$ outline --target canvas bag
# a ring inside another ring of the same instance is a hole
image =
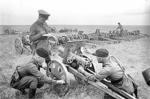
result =
[[[15,86],[13,85],[20,80],[20,76],[18,71],[18,67],[19,67],[21,66],[17,66],[11,78],[10,85],[11,87]]]

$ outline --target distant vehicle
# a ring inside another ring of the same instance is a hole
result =
[[[64,45],[68,42],[79,41],[91,42],[98,41],[106,42],[119,43],[123,40],[127,41],[132,40],[138,39],[142,37],[146,37],[146,35],[142,34],[141,34],[139,30],[131,31],[123,30],[122,34],[117,31],[114,30],[112,31],[107,32],[109,33],[105,32],[101,32],[100,29],[96,29],[96,32],[87,34],[84,33],[84,31],[72,32],[71,30],[71,33],[65,32],[67,30],[68,32],[68,29],[64,29],[66,30],[62,32],[61,33],[54,30],[56,30],[55,28],[53,29],[54,31],[44,35],[42,36],[47,36],[49,41],[50,41],[50,46],[51,45],[54,45],[51,42],[54,41],[55,43],[55,45],[62,45],[60,44]],[[20,33],[22,34],[18,33],[21,35],[20,37],[16,38],[15,43],[16,52],[20,54],[23,54],[26,50],[30,53],[32,53],[31,46],[29,38],[29,33]]]

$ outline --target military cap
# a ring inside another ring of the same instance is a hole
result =
[[[37,55],[38,55],[43,58],[45,58],[45,59],[49,57],[50,54],[51,56],[51,52],[50,51],[48,52],[43,48],[38,48],[36,51]]]
[[[39,56],[40,55],[35,54],[32,58],[34,62],[39,63],[37,64],[42,65],[42,63],[46,60],[44,58]]]
[[[93,53],[94,56],[101,57],[106,57],[110,54],[109,53],[107,49],[98,49],[94,52],[96,53]]]
[[[47,12],[43,10],[38,10],[39,15],[49,16],[51,15]]]

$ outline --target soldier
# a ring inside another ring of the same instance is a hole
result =
[[[37,21],[32,24],[30,28],[30,33],[31,33],[29,37],[30,41],[31,41],[32,45],[33,54],[35,54],[35,51],[39,56],[43,57],[43,56],[43,54],[48,53],[48,54],[50,53],[50,49],[48,47],[48,42],[47,37],[44,37],[43,35],[48,33],[48,26],[46,22],[47,19],[48,21],[48,19],[50,15],[50,14],[43,10],[39,10],[38,13],[39,13],[39,17]],[[47,55],[49,57],[44,57],[45,58],[48,60],[46,62],[50,60],[49,56]]]
[[[107,80],[111,81],[112,84],[118,88],[123,90],[132,95],[135,93],[137,97],[137,88],[135,87],[135,83],[133,83],[133,81],[125,74],[124,69],[122,66],[120,66],[116,59],[112,56],[109,56],[109,54],[108,50],[104,49],[99,49],[94,53],[92,54],[95,55],[97,58],[98,63],[102,63],[102,67],[103,67],[101,71],[95,75],[89,77],[89,80],[95,81],[97,79],[101,81],[102,80],[106,78]],[[107,95],[106,94],[104,98],[107,99],[115,99],[111,97],[112,96]]]
[[[27,62],[26,64],[22,64],[22,65],[16,67],[16,69],[11,78],[10,86],[21,91],[23,93],[21,94],[26,94],[26,93],[25,89],[29,89],[29,99],[34,99],[35,97],[36,90],[37,88],[41,88],[44,84],[45,83],[51,84],[53,83],[60,84],[64,84],[64,81],[62,80],[54,80],[49,77],[46,76],[39,71],[40,69],[41,66],[42,68],[42,62],[43,64],[44,60],[43,58],[38,56],[34,56],[31,60],[32,61]]]
[[[119,33],[121,36],[123,32],[123,27],[120,23],[119,21],[118,23],[118,27],[116,29]]]

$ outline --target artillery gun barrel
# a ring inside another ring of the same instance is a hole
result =
[[[85,76],[80,73],[79,73],[76,71],[72,69],[73,68],[69,66],[68,71],[75,75],[76,76],[86,81],[88,81],[88,83],[92,85],[92,86],[96,86],[96,87],[101,85],[97,84],[99,85],[96,84],[99,83],[101,83],[105,85],[114,92],[115,92],[120,95],[126,99],[136,99],[136,98],[124,91],[119,89],[120,88],[118,88],[114,86],[110,83],[104,80],[100,81],[102,82],[97,82],[98,83],[95,82],[89,81],[88,80]],[[72,62],[75,58],[76,59],[78,63],[84,67],[85,66],[89,63],[91,62],[85,59],[87,58],[82,57],[70,52],[68,56],[70,60],[71,58]],[[96,73],[91,70],[87,68],[86,69],[94,75],[96,75]],[[107,93],[106,91],[106,87],[105,89],[101,89],[103,91]],[[108,94],[112,95],[111,92],[108,92]],[[99,89],[101,88],[97,88]]]
[[[107,86],[109,87],[107,88],[109,88],[117,93],[122,96],[128,99],[136,99],[136,98],[124,91],[119,89],[120,88],[118,88],[114,86],[110,83],[104,80],[100,81]],[[89,71],[94,75],[95,75],[97,74],[89,69],[87,70]]]
[[[74,75],[75,76],[80,78],[85,81],[89,84],[93,86],[106,93],[117,99],[125,99],[125,98],[115,92],[114,92],[111,90],[102,86],[101,87],[102,83],[100,82],[96,82],[88,81],[87,77],[86,77],[82,74],[80,73],[76,70],[70,66],[66,66],[68,67],[68,71]],[[129,99],[131,99],[130,97]],[[132,97],[132,99],[133,99],[133,98]]]

